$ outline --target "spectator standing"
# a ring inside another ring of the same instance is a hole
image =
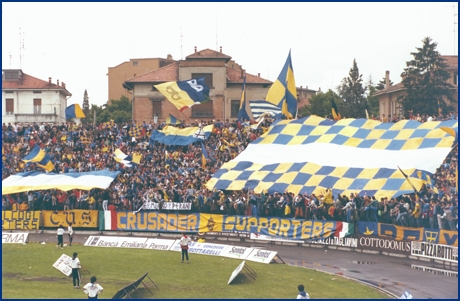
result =
[[[187,261],[187,264],[189,264],[189,260],[188,251],[189,247],[188,245],[191,240],[186,234],[185,232],[182,233],[182,237],[180,240],[180,245],[182,253],[181,256],[181,263],[185,262],[184,261],[184,255]]]
[[[302,285],[298,285],[298,290],[299,292],[297,296],[297,299],[310,299],[310,297],[308,293],[306,292],[305,291],[304,285],[300,284]]]
[[[83,292],[88,295],[88,299],[98,299],[98,295],[103,291],[103,287],[98,284],[96,276],[92,276],[90,280],[90,283],[86,284],[83,289]]]

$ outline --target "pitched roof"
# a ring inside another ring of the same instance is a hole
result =
[[[378,96],[384,94],[390,93],[398,91],[403,90],[405,89],[404,85],[401,81],[400,83],[393,85],[386,89],[381,90],[373,94],[373,96]]]
[[[73,95],[62,86],[42,80],[24,73],[22,73],[22,77],[18,80],[2,80],[2,90],[8,89],[19,90],[28,90],[32,89],[41,90],[59,90],[63,92],[67,97]]]
[[[231,58],[231,56],[226,55],[221,52],[215,51],[208,48],[200,51],[199,51],[187,56],[186,59],[212,59],[221,58],[226,59],[226,61],[230,60]]]
[[[458,56],[456,55],[441,55],[441,56],[444,60],[444,61],[447,65],[447,69],[451,70],[456,69],[458,69]]]
[[[241,75],[241,70],[237,70],[227,67],[226,73],[227,75],[227,83],[243,83],[243,78]],[[272,84],[272,82],[263,78],[246,73],[246,83],[255,83]]]
[[[125,81],[128,84],[132,83],[151,82],[159,82],[178,81],[178,62],[174,62],[168,65],[132,78]]]

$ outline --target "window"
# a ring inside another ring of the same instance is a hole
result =
[[[231,118],[237,118],[240,106],[240,100],[231,100]]]
[[[38,94],[38,93],[42,93],[42,91],[33,91],[33,93]]]
[[[8,98],[4,101],[6,102],[5,105],[6,109],[5,112],[6,110],[6,115],[13,115],[14,113],[14,99]]]
[[[14,91],[5,91],[5,93],[14,93]]]
[[[454,85],[458,85],[458,72],[454,72],[453,81],[453,83]]]
[[[153,117],[156,116],[158,116],[160,119],[162,116],[162,100],[154,100],[156,99],[152,100],[153,113]]]
[[[138,66],[138,61],[133,61],[132,64],[134,66]]]
[[[213,85],[213,74],[211,73],[192,73],[192,78],[195,79],[201,78],[204,77],[204,81],[207,86],[211,89],[214,88]]]
[[[37,115],[41,114],[41,110],[42,100],[38,98],[34,98],[36,99],[33,99],[34,113],[36,115]]]
[[[192,118],[211,117],[213,117],[213,100],[210,100],[206,102],[201,104],[192,106]]]

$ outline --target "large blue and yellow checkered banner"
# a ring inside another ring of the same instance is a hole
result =
[[[401,240],[422,241],[437,244],[441,244],[454,246],[458,246],[458,231],[455,231],[436,229],[414,228],[398,226],[397,225],[371,222],[360,222],[358,224],[358,233],[368,236],[382,236],[389,237],[395,240]]]
[[[334,195],[354,193],[373,195],[377,198],[386,197],[394,197],[407,193],[413,193],[413,189],[399,169],[398,166],[408,175],[411,182],[418,189],[425,183],[431,184],[431,176],[441,164],[452,148],[457,139],[458,121],[430,122],[422,123],[406,120],[395,123],[383,123],[378,121],[365,119],[344,119],[337,121],[327,120],[313,115],[297,120],[283,120],[276,123],[263,135],[253,142],[236,158],[224,164],[206,184],[208,189],[229,190],[253,189],[256,193],[267,192],[271,193],[287,191],[295,193],[321,193],[327,188],[332,188]]]
[[[121,231],[149,231],[172,232],[210,232],[237,231],[251,233],[251,227],[257,227],[256,231],[261,234],[280,237],[288,239],[301,240],[320,238],[325,238],[331,236],[344,237],[352,234],[352,227],[347,223],[335,221],[317,221],[288,219],[245,216],[231,216],[207,214],[170,214],[154,212],[140,212],[136,213],[130,212],[117,212],[117,228]]]

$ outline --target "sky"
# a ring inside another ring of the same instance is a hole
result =
[[[417,47],[422,47],[422,39],[429,37],[438,44],[437,49],[441,55],[458,55],[458,4],[454,2],[418,2],[397,3],[374,2],[364,3],[255,2],[149,3],[108,2],[94,3],[54,2],[46,3],[2,2],[2,69],[22,69],[24,73],[47,81],[50,76],[53,82],[65,82],[67,90],[73,95],[68,100],[68,105],[75,103],[82,104],[84,91],[87,90],[90,104],[102,105],[108,101],[108,69],[131,59],[165,57],[170,53],[175,60],[183,59],[194,52],[194,48],[220,50],[230,56],[249,73],[272,81],[276,80],[290,51],[297,86],[321,91],[336,90],[342,79],[347,77],[355,59],[365,83],[371,78],[375,84],[384,78],[386,70],[390,71],[390,79],[395,83],[401,82],[400,76]]]

